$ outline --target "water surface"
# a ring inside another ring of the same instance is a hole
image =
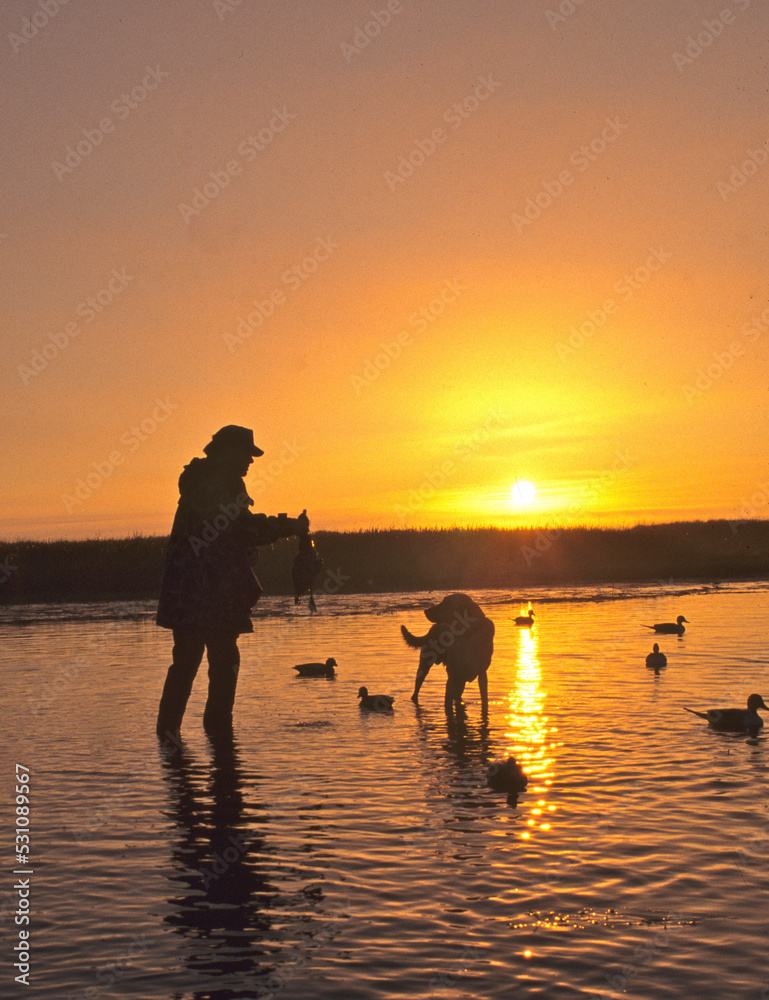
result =
[[[548,589],[521,595],[498,591],[474,593],[497,626],[487,722],[481,718],[477,684],[467,688],[464,718],[448,723],[443,710],[443,667],[433,668],[417,709],[409,700],[417,656],[402,643],[398,627],[427,631],[422,609],[442,595],[410,594],[324,597],[315,618],[278,597],[260,604],[253,636],[244,637],[234,741],[212,745],[201,732],[206,679],[201,668],[177,753],[162,752],[154,735],[154,718],[170,651],[170,633],[155,627],[150,603],[15,607],[0,610],[5,701],[10,724],[4,737],[8,797],[16,761],[30,767],[32,784],[32,985],[25,995],[42,998],[159,998],[221,1000],[275,996],[283,998],[574,998],[615,996],[767,999],[769,982],[765,951],[768,894],[767,737],[719,735],[681,709],[742,705],[753,690],[769,697],[766,643],[769,585],[746,584]],[[487,763],[513,754],[531,775],[528,789],[514,803],[485,784]],[[680,615],[691,621],[684,636],[658,638],[670,664],[658,676],[644,666],[655,637],[640,626]],[[2,914],[5,941],[14,940],[12,831],[5,825]],[[361,713],[355,697],[360,684],[397,698],[392,715]],[[334,655],[339,665],[336,680],[296,678],[292,664]],[[530,596],[537,616],[531,631],[510,624]],[[17,988],[6,957],[7,992]]]

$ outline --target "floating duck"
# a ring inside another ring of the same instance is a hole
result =
[[[658,643],[653,643],[653,651],[646,656],[646,666],[656,670],[667,665],[667,658],[664,653],[660,652]]]
[[[530,608],[527,615],[517,616],[514,621],[515,625],[523,627],[531,627],[534,622],[534,613]]]
[[[660,623],[653,625],[643,625],[642,627],[652,628],[657,634],[675,634],[682,635],[685,629],[682,623],[688,621],[683,615],[679,615],[677,619],[676,623]]]
[[[369,695],[366,686],[361,686],[359,690],[358,697],[360,700],[360,708],[375,711],[393,711],[392,706],[394,701],[394,697],[379,694],[375,695]]]
[[[296,665],[292,668],[297,671],[299,676],[306,677],[317,677],[321,676],[334,677],[337,664],[336,660],[332,656],[323,663],[319,662],[313,662]]]
[[[487,782],[493,789],[514,794],[521,792],[527,787],[528,777],[514,758],[511,757],[504,761],[493,762],[487,769]]]
[[[707,720],[712,728],[720,731],[737,732],[753,731],[763,727],[763,720],[758,714],[757,708],[769,710],[760,695],[754,693],[747,698],[747,709],[715,709],[704,712],[695,711],[684,707],[689,712]]]

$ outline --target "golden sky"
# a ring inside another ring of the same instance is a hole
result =
[[[767,284],[769,141],[766,47],[769,9],[755,0],[704,3],[691,0],[388,0],[323,4],[313,0],[130,0],[7,0],[1,11],[5,50],[0,65],[5,116],[0,251],[4,279],[1,538],[37,538],[168,532],[173,517],[179,472],[224,423],[247,425],[265,452],[246,479],[258,511],[308,511],[315,529],[464,524],[619,524],[710,517],[767,517],[769,473],[766,460],[769,320]],[[509,495],[518,479],[535,484],[535,502],[517,505]]]

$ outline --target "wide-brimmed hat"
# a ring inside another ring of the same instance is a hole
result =
[[[253,430],[235,425],[227,425],[216,432],[209,443],[203,448],[205,455],[210,455],[224,448],[239,448],[246,452],[253,457],[261,456],[265,453],[254,444]]]

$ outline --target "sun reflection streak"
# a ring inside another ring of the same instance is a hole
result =
[[[508,754],[515,757],[529,777],[528,792],[537,796],[533,803],[521,837],[528,840],[534,832],[550,830],[555,807],[547,802],[546,794],[553,780],[554,760],[551,754],[552,744],[547,740],[556,730],[548,726],[549,721],[544,708],[546,693],[541,687],[542,674],[538,656],[538,641],[536,627],[517,630],[518,648],[517,652],[515,686],[508,694],[507,726]]]

